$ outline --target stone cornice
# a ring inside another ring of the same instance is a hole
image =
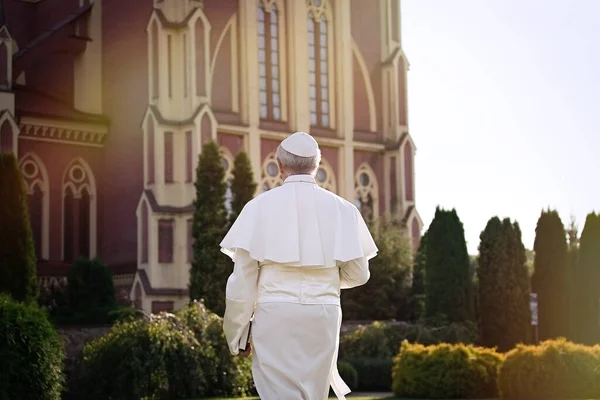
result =
[[[77,122],[65,120],[61,120],[39,117],[32,117],[24,116],[19,120],[20,138],[25,139],[66,143],[86,146],[99,147],[103,147],[106,136],[108,133],[108,128],[105,124],[85,122]]]

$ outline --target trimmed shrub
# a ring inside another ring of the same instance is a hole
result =
[[[498,393],[496,383],[498,371],[503,358],[501,354],[495,352],[495,350],[460,344],[456,345],[442,344],[431,346],[425,346],[404,341],[401,346],[399,354],[395,357],[392,373],[392,390],[397,397],[426,398],[495,398]]]
[[[85,376],[84,380],[88,399],[103,399],[124,400],[148,397],[159,399],[176,399],[197,397],[206,395],[209,386],[203,368],[209,360],[215,357],[212,348],[200,345],[193,333],[175,315],[163,313],[153,317],[150,321],[140,320],[116,324],[108,334],[86,345],[84,349]]]
[[[215,357],[203,360],[205,376],[209,382],[207,396],[224,396],[243,397],[252,393],[254,388],[252,379],[251,358],[234,357],[230,353],[223,330],[223,319],[207,310],[202,302],[194,302],[188,307],[182,310],[178,314],[181,319],[191,330],[202,347],[211,349]]]
[[[343,361],[339,361],[337,365],[339,374],[344,381],[350,388],[350,389],[355,390],[358,386],[358,375],[356,369],[350,363]]]
[[[3,295],[0,299],[0,358],[3,362],[3,366],[0,370],[0,398],[8,400],[59,400],[64,381],[62,371],[64,354],[58,334],[49,321],[45,313],[34,304],[25,304],[17,302]]]
[[[520,345],[508,353],[499,373],[498,386],[502,398],[513,399],[569,399],[600,398],[600,346],[596,345],[592,347],[574,344],[563,339],[542,342],[539,346],[532,346]]]
[[[76,261],[68,271],[66,288],[62,291],[54,288],[50,303],[55,305],[50,310],[53,320],[59,324],[109,324],[126,316],[130,316],[132,312],[128,309],[122,310],[116,299],[115,289],[112,276],[107,266],[97,259],[92,260],[81,258]]]

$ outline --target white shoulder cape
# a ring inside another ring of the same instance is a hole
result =
[[[310,175],[296,175],[288,178],[283,185],[258,196],[247,204],[221,243],[221,251],[235,260],[235,251],[239,248],[248,251],[251,257],[259,262],[270,261],[295,266],[319,266],[332,267],[351,260],[364,257],[368,260],[374,257],[378,250],[363,218],[356,206],[336,195],[319,187]]]

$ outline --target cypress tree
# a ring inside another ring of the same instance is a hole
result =
[[[573,341],[576,341],[577,308],[577,302],[576,293],[577,289],[576,284],[577,283],[576,276],[578,266],[579,250],[579,235],[578,228],[576,224],[574,216],[571,216],[571,220],[567,231],[568,243],[568,274],[569,296],[569,331],[568,338]]]
[[[233,178],[231,182],[232,200],[232,209],[230,215],[231,225],[239,215],[246,204],[253,199],[257,185],[254,179],[250,160],[246,152],[242,151],[237,154],[234,163],[234,167],[232,172]]]
[[[568,293],[569,289],[568,272],[568,252],[565,229],[557,211],[543,211],[537,223],[534,247],[534,271],[531,281],[532,291],[537,293],[538,304],[539,337],[540,341],[560,337],[567,337],[569,324],[569,298]]]
[[[38,295],[38,286],[36,274],[36,259],[34,242],[29,219],[26,193],[22,175],[14,155],[10,154],[0,153],[0,292],[6,293],[12,296],[15,300],[27,302],[34,301]]]
[[[371,278],[364,286],[342,291],[342,305],[344,312],[344,319],[349,320],[381,320],[398,319],[405,320],[410,311],[409,297],[410,291],[410,281],[412,269],[412,248],[409,240],[396,223],[381,223],[370,225],[374,240],[379,250],[377,257],[370,261]],[[377,296],[372,295],[377,292]]]
[[[189,292],[191,300],[203,299],[208,309],[223,317],[225,306],[225,289],[227,279],[232,270],[231,264],[221,252],[219,245],[227,232],[228,224],[227,212],[224,204],[226,188],[225,177],[225,171],[222,164],[220,148],[213,140],[203,145],[196,173],[196,198],[194,202],[194,210],[192,231],[194,259],[191,266]]]
[[[598,280],[600,277],[600,217],[594,213],[590,213],[587,217],[580,239],[579,256],[578,266],[575,272],[575,285],[574,298],[576,307],[573,311],[576,317],[574,335],[577,341],[587,344],[596,344],[600,338],[600,332],[598,319],[600,314],[599,304],[600,296],[600,291],[598,287]]]
[[[455,210],[449,211],[443,210],[438,207],[427,234],[425,280],[425,317],[429,319],[438,320],[442,319],[448,322],[458,322],[471,321],[473,317],[473,307],[472,300],[469,295],[471,282],[470,277],[470,262],[465,239],[463,226]]]
[[[497,217],[493,217],[488,223],[480,236],[479,255],[477,271],[478,280],[479,320],[481,340],[484,345],[490,347],[497,347],[501,351],[506,351],[514,347],[518,342],[528,342],[530,329],[529,290],[529,278],[526,263],[525,249],[521,240],[521,234],[518,224],[513,224],[506,218],[503,222]]]

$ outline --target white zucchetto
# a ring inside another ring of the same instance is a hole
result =
[[[319,153],[319,148],[318,144],[314,138],[310,135],[304,132],[296,132],[291,135],[281,142],[281,147],[288,152],[297,156],[304,157],[316,157]]]

